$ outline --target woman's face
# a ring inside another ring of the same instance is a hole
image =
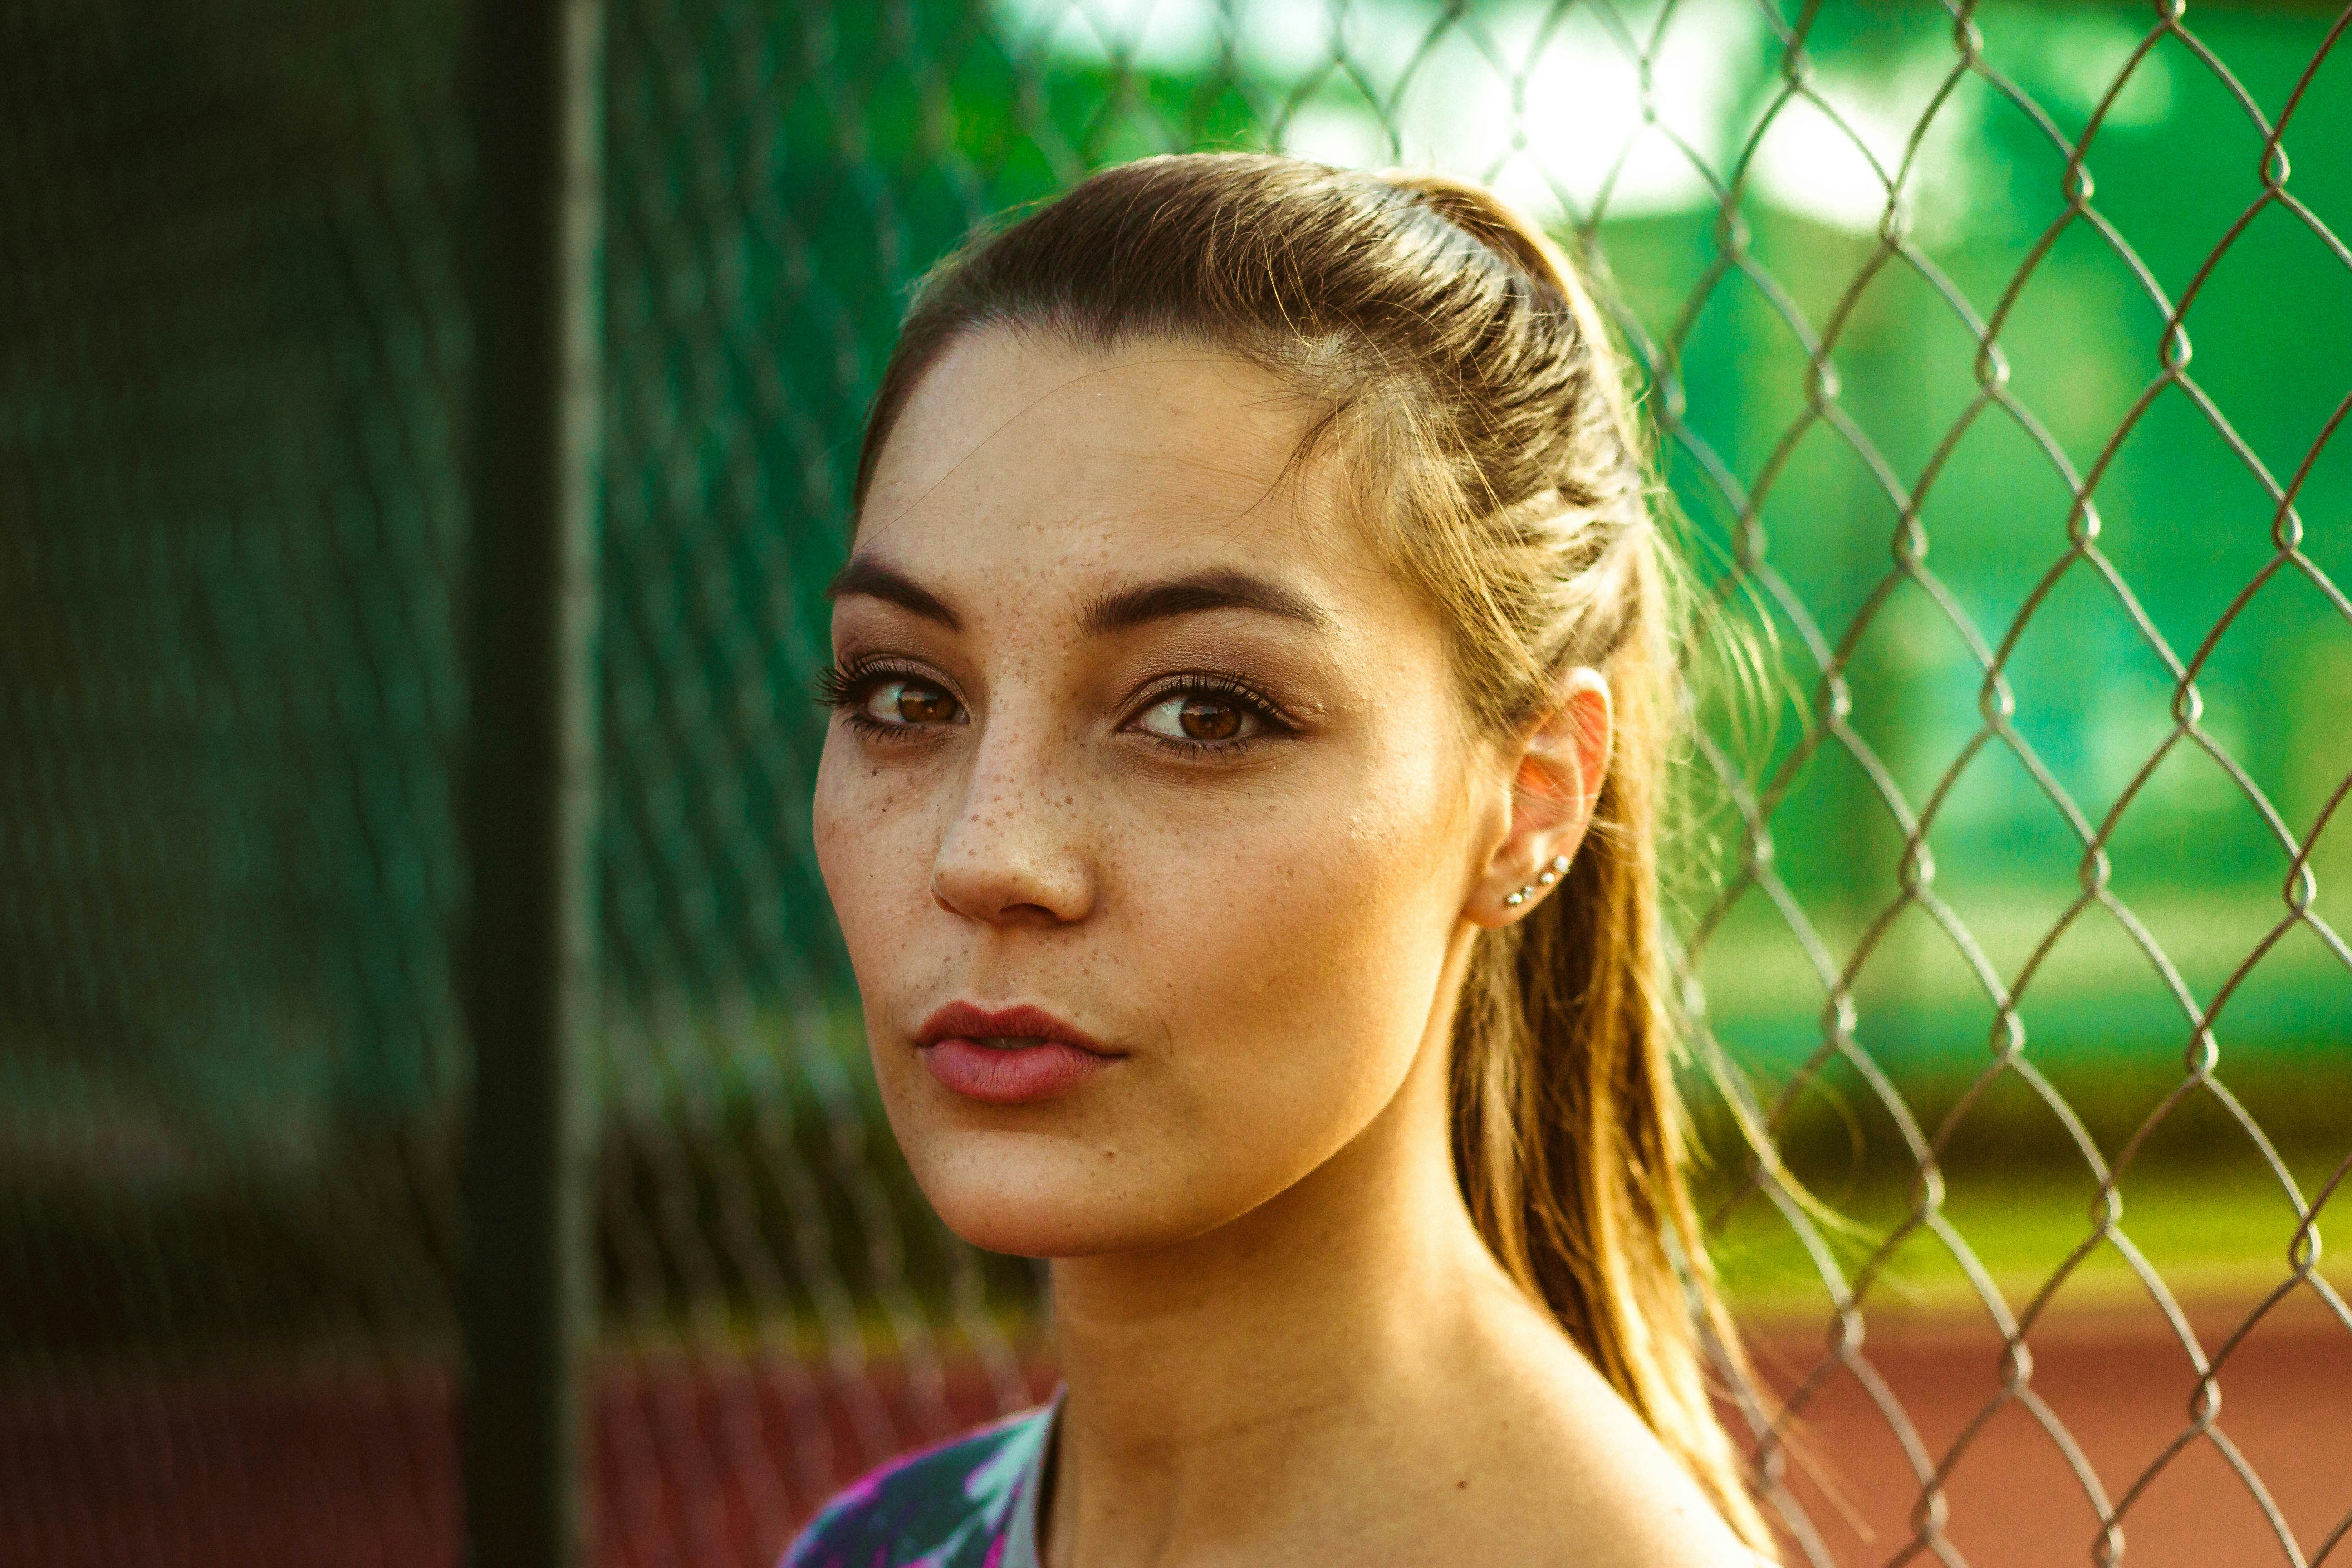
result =
[[[1280,380],[1240,359],[1171,342],[1083,352],[1039,335],[993,330],[961,341],[922,378],[880,456],[850,563],[836,584],[832,631],[839,687],[814,797],[815,846],[856,973],[883,1101],[917,1178],[950,1227],[992,1250],[1064,1258],[1163,1246],[1206,1233],[1277,1194],[1347,1145],[1392,1100],[1433,1028],[1443,972],[1508,815],[1502,763],[1473,732],[1450,678],[1442,625],[1360,542],[1321,464],[1291,465],[1307,411]]]

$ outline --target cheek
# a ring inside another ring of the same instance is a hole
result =
[[[1168,1040],[1170,1089],[1182,1107],[1160,1151],[1241,1206],[1261,1201],[1335,1152],[1389,1103],[1416,1058],[1426,1032],[1461,900],[1463,819],[1440,767],[1402,767],[1391,760],[1379,788],[1365,790],[1366,773],[1315,780],[1234,816],[1226,830],[1144,845],[1129,875],[1148,879],[1129,905],[1135,927],[1122,942],[1137,994],[1149,997]]]
[[[857,763],[844,754],[848,749],[836,725],[824,742],[812,802],[812,834],[821,878],[845,932],[855,921],[860,900],[857,894],[867,876],[872,855],[872,843],[856,826],[864,817],[860,796],[871,793],[869,784],[856,777]]]
[[[1204,857],[1200,846],[1174,845],[1150,874],[1160,890],[1138,901],[1137,920],[1150,928],[1130,945],[1181,1038],[1274,1041],[1283,1037],[1264,1025],[1305,1017],[1358,1020],[1393,1010],[1401,984],[1424,949],[1433,966],[1451,924],[1445,900],[1437,895],[1436,857],[1423,853],[1411,821],[1382,811],[1334,816],[1309,808],[1294,820],[1268,811]]]
[[[1156,846],[1158,895],[1138,899],[1139,909],[1168,924],[1159,941],[1192,949],[1225,985],[1238,987],[1260,1004],[1291,1011],[1336,1005],[1351,1013],[1392,1004],[1402,965],[1436,964],[1460,904],[1465,825],[1455,772],[1441,747],[1419,755],[1399,745],[1376,757],[1339,755],[1226,816],[1217,831],[1191,833]]]
[[[820,873],[861,983],[906,931],[909,909],[921,909],[936,849],[929,797],[918,772],[879,764],[865,755],[857,740],[835,726],[824,743],[812,801],[812,834]]]
[[[822,868],[856,847],[853,829],[863,797],[874,792],[871,772],[856,754],[856,748],[837,721],[830,725],[821,750],[812,804],[812,826]]]

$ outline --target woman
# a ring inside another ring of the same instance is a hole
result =
[[[1569,265],[1539,234],[1474,186],[1247,155],[1199,155],[1113,168],[944,265],[913,307],[867,426],[852,556],[834,585],[835,709],[815,795],[816,848],[856,973],[884,1104],[918,1179],[949,1226],[980,1247],[1048,1258],[1064,1393],[1054,1405],[877,1472],[836,1500],[787,1553],[792,1568],[1123,1568],[1123,1564],[1745,1563],[1772,1548],[1707,1398],[1703,1335],[1727,1341],[1679,1171],[1683,1122],[1670,1078],[1655,870],[1661,773],[1678,703],[1666,567],[1616,359]]]

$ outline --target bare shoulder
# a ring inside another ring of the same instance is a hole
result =
[[[1760,1561],[1727,1524],[1708,1496],[1612,1388],[1593,1373],[1594,1390],[1575,1430],[1562,1434],[1551,1469],[1560,1505],[1546,1521],[1548,1536],[1565,1544],[1554,1559],[1564,1568],[1753,1568]]]
[[[1573,1346],[1549,1336],[1515,1347],[1519,1373],[1495,1401],[1492,1426],[1480,1440],[1488,1483],[1479,1533],[1495,1531],[1496,1561],[1547,1563],[1560,1568],[1771,1568],[1730,1529],[1706,1492],[1630,1406]]]

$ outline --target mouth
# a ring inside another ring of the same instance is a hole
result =
[[[1101,1046],[1086,1034],[1039,1008],[1025,1005],[996,1011],[955,1002],[933,1013],[918,1032],[915,1043],[919,1056],[935,1079],[952,1092],[983,1103],[1004,1105],[1029,1103],[1060,1096],[1120,1059],[1123,1054]]]

